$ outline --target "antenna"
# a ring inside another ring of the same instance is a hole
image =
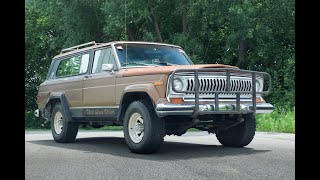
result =
[[[127,41],[128,40],[127,36],[126,25],[126,0],[125,1],[125,40]],[[125,53],[126,67],[128,63],[127,60],[127,43],[125,43],[126,47],[125,49],[126,49]],[[127,68],[126,69],[127,71]]]

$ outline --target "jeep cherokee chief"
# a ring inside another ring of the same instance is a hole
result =
[[[181,47],[174,45],[150,42],[120,41],[105,43],[98,43],[94,41],[62,50],[60,54],[54,57],[50,66],[46,80],[39,87],[37,98],[38,109],[34,112],[37,117],[42,117],[51,122],[51,128],[53,137],[56,142],[63,143],[73,142],[77,135],[79,124],[86,124],[98,129],[104,125],[123,126],[124,138],[130,150],[136,153],[152,153],[158,150],[166,135],[182,135],[190,128],[194,128],[211,133],[215,133],[218,140],[223,146],[240,147],[248,145],[252,140],[255,134],[256,126],[255,113],[271,113],[274,107],[263,99],[262,95],[268,94],[271,89],[271,76],[267,73],[263,72],[243,70],[234,66],[219,64],[201,64],[195,65]]]

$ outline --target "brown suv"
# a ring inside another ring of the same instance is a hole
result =
[[[64,143],[75,141],[79,124],[88,124],[96,128],[106,125],[116,125],[123,126],[125,140],[130,150],[137,153],[152,153],[159,149],[165,135],[182,135],[190,128],[195,128],[215,134],[220,143],[225,146],[242,147],[248,145],[254,137],[256,125],[255,113],[270,113],[273,109],[272,105],[264,101],[262,95],[270,92],[271,86],[271,78],[269,73],[243,70],[233,66],[218,64],[204,64],[194,65],[190,59],[181,47],[168,44],[148,42],[131,42],[117,41],[106,43],[99,43],[91,42],[61,50],[61,54],[54,57],[48,72],[47,79],[40,85],[37,97],[38,108],[35,112],[35,116],[40,116],[51,122],[52,135],[55,141]]]

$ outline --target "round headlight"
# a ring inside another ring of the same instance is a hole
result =
[[[174,81],[174,86],[175,90],[180,91],[183,89],[183,83],[181,79],[175,78]]]
[[[258,81],[256,81],[256,91],[258,92],[262,91],[260,82]]]

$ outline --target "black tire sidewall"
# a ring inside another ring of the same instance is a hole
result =
[[[151,124],[150,120],[151,118],[149,113],[147,109],[141,106],[140,105],[139,103],[135,102],[128,107],[128,108],[124,118],[124,133],[125,139],[129,146],[135,148],[133,149],[138,149],[145,144],[148,136],[150,136],[151,130]],[[144,135],[142,139],[139,143],[134,143],[131,139],[130,135],[129,134],[129,120],[132,115],[132,114],[136,113],[136,112],[140,114],[143,120],[144,128]]]
[[[51,121],[51,129],[53,137],[56,142],[65,143],[69,142],[73,142],[77,134],[78,128],[78,123],[74,122],[68,122],[71,120],[68,120],[64,109],[60,103],[56,103],[52,112]],[[57,112],[59,112],[62,114],[63,118],[63,128],[60,134],[58,134],[55,132],[54,125],[54,117]]]
[[[217,133],[216,132],[216,136],[220,143],[225,146],[234,147],[242,147],[248,145],[253,139],[255,134],[256,128],[256,123],[255,114],[249,114],[244,116],[245,120],[244,122],[234,127],[233,127],[228,130]]]
[[[156,131],[155,128],[164,128],[164,126],[158,126],[161,120],[156,117],[150,109],[145,104],[145,103],[138,101],[134,101],[134,102],[130,104],[126,111],[124,118],[123,128],[125,140],[129,148],[132,152],[141,153],[150,153],[155,152],[163,141],[164,134],[160,133],[165,131]],[[144,135],[139,143],[135,143],[131,140],[128,127],[129,127],[129,120],[132,115],[132,114],[137,113],[136,112],[140,114],[143,120],[144,128]]]
[[[57,103],[54,108],[52,113],[51,120],[51,128],[52,134],[55,140],[60,141],[58,140],[62,140],[64,133],[65,135],[66,129],[66,116],[64,111],[60,103]],[[63,128],[60,134],[58,134],[55,132],[54,123],[54,118],[57,112],[60,112],[62,114],[63,118]]]

